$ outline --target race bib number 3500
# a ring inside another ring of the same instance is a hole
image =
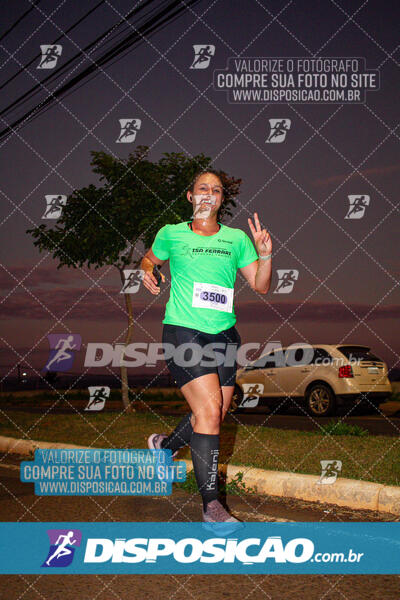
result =
[[[192,307],[207,308],[228,312],[232,312],[233,304],[233,288],[228,288],[214,284],[194,282],[193,287],[193,292]]]

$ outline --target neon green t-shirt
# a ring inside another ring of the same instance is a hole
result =
[[[165,225],[158,231],[151,249],[157,258],[170,261],[171,283],[170,296],[167,303],[163,323],[187,327],[208,333],[215,334],[230,328],[236,323],[233,301],[233,290],[238,270],[259,259],[251,239],[245,232],[237,228],[232,228],[220,223],[220,230],[213,235],[205,236],[193,232],[188,225],[189,220],[180,223]]]

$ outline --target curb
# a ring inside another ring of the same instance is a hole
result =
[[[400,515],[400,487],[364,481],[342,478],[338,478],[335,483],[330,485],[318,484],[319,476],[276,471],[270,471],[242,465],[221,465],[219,470],[225,474],[228,482],[234,479],[238,472],[243,473],[243,483],[248,487],[255,488],[256,492],[260,494],[291,498],[314,502],[328,503],[346,507],[357,510],[364,509]],[[44,449],[69,448],[85,448],[98,449],[91,447],[81,446],[72,444],[26,440],[0,436],[0,452],[28,455],[34,452],[38,448]],[[193,470],[192,461],[182,459],[186,464],[187,472]]]
[[[259,494],[283,497],[315,502],[328,503],[346,507],[357,510],[364,509],[400,515],[400,487],[392,486],[365,481],[342,478],[338,478],[336,482],[330,485],[318,484],[319,476],[276,471],[270,471],[242,465],[222,465],[220,471],[226,473],[227,481],[231,481],[240,472],[244,473],[242,481],[249,487],[254,487]],[[188,471],[193,470],[192,461],[184,460]]]

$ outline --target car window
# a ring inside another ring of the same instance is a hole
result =
[[[269,358],[273,357],[273,353],[271,353],[261,357],[251,365],[254,368],[274,368],[276,364],[272,361],[268,361],[268,357]]]
[[[341,346],[337,348],[341,353],[345,355],[348,359],[352,358],[358,360],[366,360],[368,361],[372,360],[374,361],[385,362],[370,351],[368,347],[346,346]]]
[[[298,347],[288,348],[285,353],[286,366],[301,366],[308,365],[312,359],[312,356],[310,356],[310,353],[314,354],[313,349],[309,347],[304,348],[302,347]]]
[[[311,364],[323,364],[321,365],[328,364],[328,363],[332,358],[330,354],[324,349],[320,348],[315,348],[315,350],[313,358],[311,362]]]
[[[284,366],[284,356],[282,351],[274,351],[260,357],[250,365],[253,368],[271,369],[281,367],[279,366]]]

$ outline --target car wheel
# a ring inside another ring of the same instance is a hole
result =
[[[239,407],[243,399],[243,392],[241,388],[238,384],[235,384],[233,395],[231,403],[229,410],[229,412],[235,412],[241,409]]]
[[[313,416],[320,417],[333,415],[336,411],[336,399],[334,394],[330,388],[322,383],[316,383],[308,391],[306,397],[306,404],[308,412]]]

